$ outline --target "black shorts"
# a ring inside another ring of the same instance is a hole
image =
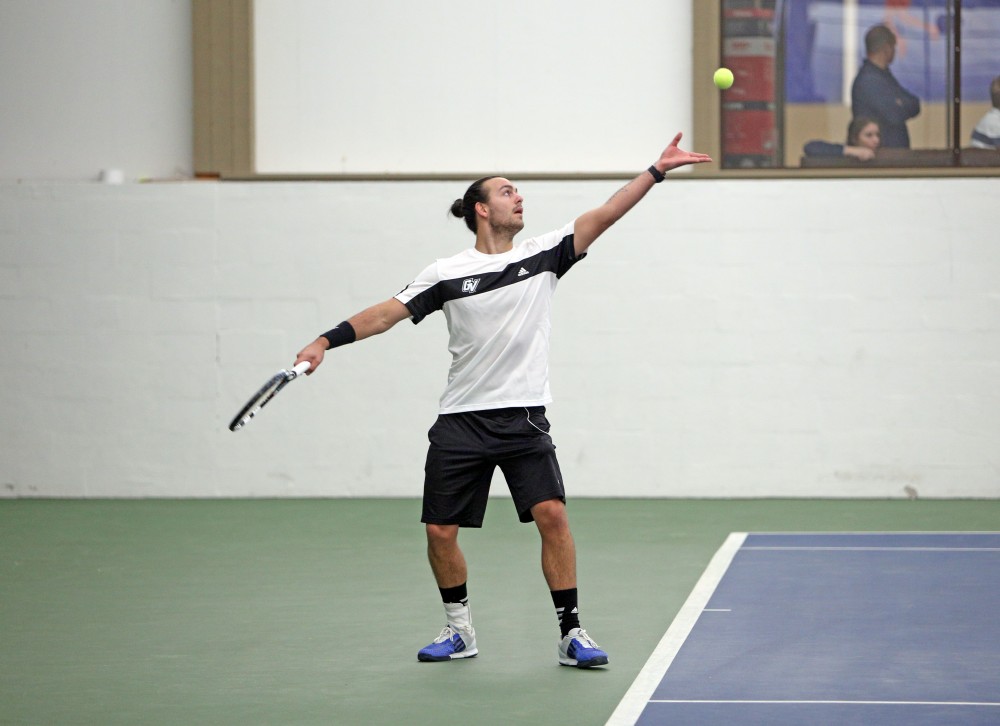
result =
[[[439,415],[428,433],[430,443],[426,462],[422,522],[434,524],[456,524],[466,527],[482,527],[492,477],[497,465],[501,468],[513,498],[521,523],[534,521],[530,511],[535,504],[552,499],[565,500],[565,490],[543,406],[488,410]]]

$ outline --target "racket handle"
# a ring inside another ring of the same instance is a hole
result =
[[[302,361],[294,366],[292,370],[298,376],[303,374],[308,371],[311,366],[310,361]]]

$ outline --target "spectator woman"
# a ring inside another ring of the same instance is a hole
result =
[[[804,146],[805,155],[812,157],[830,157],[847,156],[863,161],[868,161],[874,158],[876,150],[881,146],[881,134],[878,122],[868,117],[857,117],[849,123],[846,145],[815,140],[809,142]]]

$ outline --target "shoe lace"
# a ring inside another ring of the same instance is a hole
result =
[[[440,643],[450,641],[456,632],[450,625],[446,625],[442,630],[438,637],[432,643]]]
[[[574,639],[578,640],[584,647],[591,648],[599,648],[598,644],[587,634],[585,630],[580,629]]]

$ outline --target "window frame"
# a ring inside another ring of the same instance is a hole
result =
[[[747,169],[725,169],[721,168],[722,148],[722,123],[721,94],[711,81],[715,70],[722,65],[722,0],[692,0],[692,102],[693,120],[692,147],[711,156],[719,163],[694,166],[690,172],[697,177],[726,178],[810,178],[905,177],[986,177],[1000,175],[1000,150],[992,160],[989,150],[984,154],[976,153],[984,150],[970,150],[960,137],[961,104],[959,99],[952,99],[950,112],[952,132],[951,147],[923,153],[908,166],[891,166],[891,159],[875,165],[850,160],[829,162],[825,165],[793,166]],[[954,0],[959,19],[961,11],[961,0]],[[955,67],[956,76],[960,69]]]
[[[196,177],[240,180],[295,179],[451,179],[465,176],[443,174],[353,175],[266,175],[256,172],[254,162],[253,64],[253,0],[192,0],[193,70],[194,79],[193,138],[194,169]],[[721,95],[710,79],[721,62],[722,0],[692,0],[692,130],[685,138],[685,147],[709,154],[719,163],[690,166],[688,175],[695,178],[769,178],[980,177],[1000,176],[1000,151],[988,165],[881,166],[847,161],[837,166],[789,166],[765,169],[721,169]],[[582,174],[537,173],[523,178],[566,179],[626,179],[621,173]],[[953,129],[960,129],[961,105],[953,109]],[[939,154],[954,156],[955,148],[939,150]],[[938,163],[941,159],[928,158],[927,163]],[[961,0],[953,0],[961,13]]]

